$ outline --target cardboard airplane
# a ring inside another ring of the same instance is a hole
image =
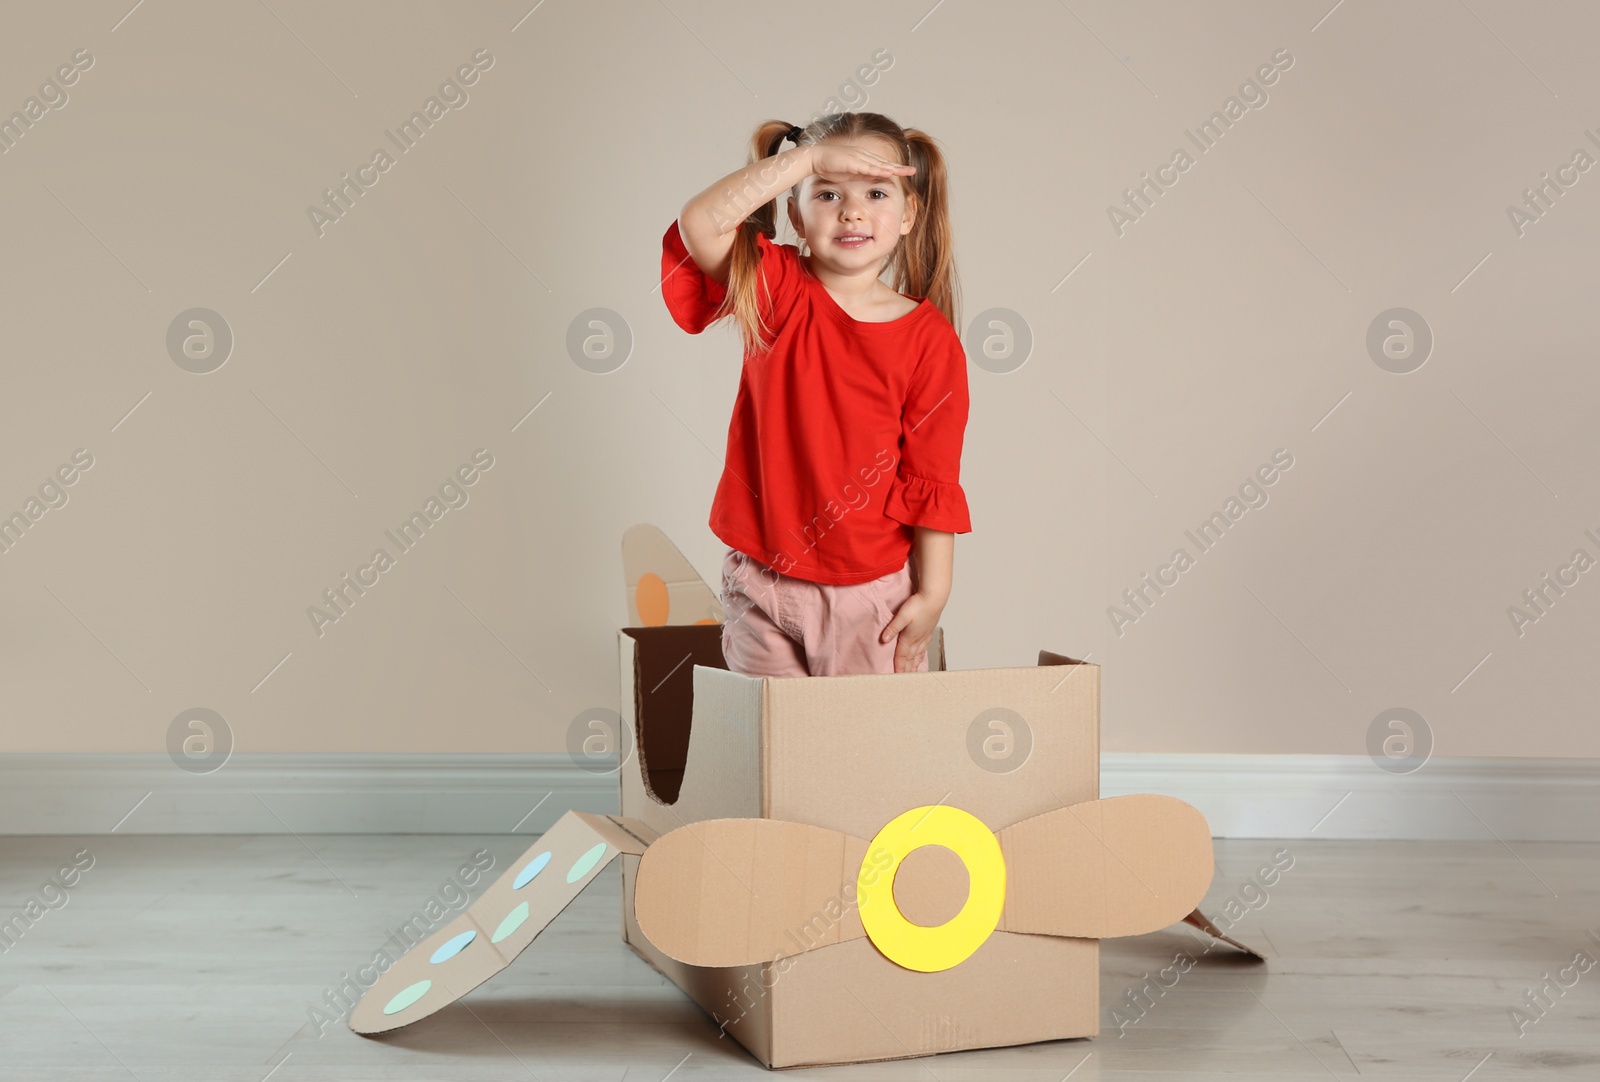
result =
[[[1020,935],[1088,941],[1149,933],[1183,921],[1259,960],[1260,953],[1226,935],[1196,908],[1213,879],[1210,831],[1201,812],[1175,797],[1146,794],[1082,800],[996,825],[954,801],[916,804],[877,820],[874,836],[773,816],[695,817],[694,799],[640,799],[649,786],[648,737],[641,731],[633,742],[643,779],[633,779],[624,763],[624,813],[631,804],[645,816],[566,813],[463,913],[415,945],[370,986],[347,1020],[354,1031],[370,1035],[409,1025],[452,1003],[509,965],[588,884],[617,857],[634,860],[624,914],[644,938],[635,949],[707,1006],[705,976],[768,971],[845,948],[881,979],[896,971],[937,979],[959,992],[959,974],[1000,937]],[[623,560],[632,636],[675,626],[711,634],[724,615],[717,597],[661,531],[641,524],[624,536]],[[779,1039],[786,1015],[806,1013],[806,1006],[779,1004],[775,995],[762,1026],[730,1030],[769,1066],[893,1057],[1018,1041],[971,1026],[964,1036],[931,1038],[925,1047],[899,1042],[828,1050],[825,1036],[802,1051],[795,1036]],[[932,673],[799,680],[859,682],[839,689],[853,693],[875,681],[938,678]],[[709,785],[668,762],[666,772],[687,791]],[[928,846],[954,855],[965,873],[924,859]],[[717,718],[695,707],[696,740]],[[943,670],[942,632],[929,656]],[[870,945],[877,963],[859,955],[858,940]],[[974,1011],[1004,1009],[988,1002]]]

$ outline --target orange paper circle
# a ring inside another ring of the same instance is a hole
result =
[[[661,626],[666,624],[669,612],[670,603],[666,583],[657,575],[650,572],[642,574],[635,588],[635,603],[642,626]]]

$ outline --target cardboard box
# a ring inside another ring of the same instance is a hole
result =
[[[627,627],[618,631],[623,723],[634,732],[635,761],[621,775],[621,814],[662,834],[702,819],[759,818],[809,824],[868,839],[905,810],[942,802],[965,809],[995,831],[1041,813],[1099,798],[1099,667],[1043,650],[1033,667],[954,671],[946,667],[941,630],[926,673],[794,678],[753,678],[727,671],[721,652],[721,625]],[[939,973],[916,972],[891,962],[866,938],[823,946],[792,956],[783,970],[774,962],[722,969],[688,966],[664,954],[639,931],[633,894],[640,857],[623,856],[623,938],[768,1067],[837,1064],[1095,1035],[1099,1017],[1098,940],[994,931],[968,960]],[[1025,719],[1027,752],[1020,751],[1016,716]],[[984,739],[1001,761],[985,760]]]

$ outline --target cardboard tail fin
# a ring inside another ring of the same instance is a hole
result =
[[[634,627],[672,625],[724,623],[725,617],[719,593],[706,583],[680,551],[659,528],[649,524],[636,524],[625,531],[622,541],[622,558],[629,625]]]
[[[349,1015],[348,1026],[357,1033],[372,1034],[407,1026],[447,1006],[505,968],[620,853],[641,855],[655,837],[654,830],[634,820],[569,810],[462,914],[413,945],[368,988]]]

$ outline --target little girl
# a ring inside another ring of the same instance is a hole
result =
[[[752,138],[749,167],[722,178],[686,203],[663,237],[662,292],[673,321],[691,334],[731,315],[742,331],[744,362],[709,526],[730,547],[723,561],[723,654],[730,670],[754,676],[810,676],[928,671],[926,650],[951,591],[954,534],[971,532],[968,505],[958,479],[969,405],[965,355],[956,329],[957,305],[944,160],[931,137],[873,112],[824,115],[803,129],[777,120],[762,123]],[[787,191],[789,220],[806,248],[774,242],[776,197]],[[879,279],[892,268],[895,289]],[[796,146],[779,154],[785,137]]]

